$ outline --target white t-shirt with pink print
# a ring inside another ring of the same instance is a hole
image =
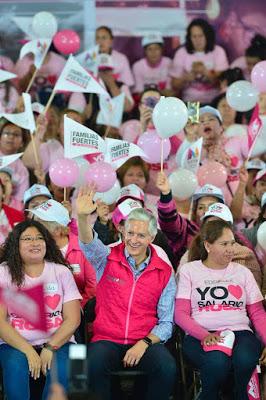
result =
[[[249,318],[246,310],[246,306],[262,301],[263,297],[251,272],[245,267],[239,264],[231,262],[225,269],[216,270],[208,268],[199,260],[182,265],[179,270],[178,276],[177,293],[176,298],[181,299],[187,299],[191,300],[191,317],[200,325],[209,331],[212,331],[229,329],[233,331],[247,330],[251,331]]]
[[[62,314],[63,304],[75,300],[81,300],[82,298],[79,292],[72,274],[70,270],[65,266],[60,264],[56,264],[52,262],[45,262],[45,265],[42,274],[38,277],[33,278],[25,274],[25,281],[22,288],[30,288],[39,284],[43,284],[45,293],[44,297],[47,320],[48,328],[48,332],[43,332],[36,329],[23,319],[17,315],[9,306],[7,310],[8,316],[8,321],[27,341],[33,345],[40,345],[47,342],[51,336],[55,333],[62,323],[63,319]],[[11,281],[11,277],[7,267],[4,263],[0,265],[0,285],[6,288],[10,287],[15,288],[16,286]],[[74,342],[74,336],[69,340]],[[0,340],[0,345],[4,342]]]

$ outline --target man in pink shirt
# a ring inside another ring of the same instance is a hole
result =
[[[146,36],[142,38],[142,46],[144,50],[145,57],[139,60],[134,64],[132,69],[135,80],[135,85],[133,91],[135,93],[142,93],[146,86],[153,85],[157,85],[159,90],[170,89],[170,79],[169,72],[171,64],[171,59],[163,56],[163,40],[162,36],[158,33],[154,33]]]

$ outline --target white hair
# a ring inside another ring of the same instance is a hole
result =
[[[153,238],[156,236],[157,232],[157,221],[153,214],[150,212],[142,208],[138,208],[131,211],[127,218],[125,222],[125,227],[127,230],[129,223],[130,220],[136,220],[141,221],[148,222],[148,229],[149,233]]]

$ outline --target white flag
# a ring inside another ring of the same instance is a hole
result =
[[[98,68],[99,64],[98,57],[99,49],[99,45],[96,45],[85,51],[75,56],[75,59],[87,70],[91,72],[94,76],[98,76]]]
[[[36,36],[32,29],[32,17],[12,17],[12,19],[23,32],[31,39],[37,38],[36,37]]]
[[[70,55],[61,74],[58,79],[54,88],[55,91],[59,91],[63,90],[64,91],[90,93],[107,94],[106,90],[78,63],[72,55]]]
[[[96,132],[69,118],[65,114],[64,119],[64,156],[67,158],[73,158],[84,155],[88,154],[99,153],[104,153],[106,148],[105,142]]]
[[[202,148],[203,138],[201,138],[194,142],[193,142],[189,148],[187,148],[182,156],[181,163],[181,167],[182,167],[195,173],[196,173],[199,166]]]
[[[29,94],[25,93],[23,93],[23,97],[25,109],[25,111],[21,113],[12,114],[4,113],[0,115],[12,123],[21,127],[21,128],[28,129],[32,134],[36,129],[36,127],[33,113],[31,103],[31,98]]]
[[[24,57],[25,55],[29,53],[33,53],[34,55],[34,65],[38,70],[41,66],[43,62],[49,48],[51,44],[51,39],[47,38],[43,38],[41,39],[35,39],[28,42],[21,48],[19,57],[20,59]]]
[[[121,94],[113,98],[109,96],[100,95],[99,98],[100,111],[98,112],[96,123],[101,124],[118,128],[120,127],[122,121],[123,111],[124,109],[125,93],[121,93]]]
[[[22,153],[18,153],[6,156],[1,156],[0,159],[0,172],[1,170],[1,169],[9,165],[10,164],[15,161],[22,156],[23,152]]]
[[[115,168],[113,169],[118,169],[122,165],[129,159],[136,156],[147,158],[147,156],[140,147],[134,144],[130,143],[126,141],[109,138],[105,139],[106,145],[106,150],[105,154],[104,161],[109,163]]]
[[[37,102],[33,102],[35,103],[32,103],[32,108],[33,112],[40,113],[38,114],[43,114],[45,109],[45,106]]]
[[[0,69],[0,83],[5,81],[11,79],[15,78],[17,75],[5,70]]]

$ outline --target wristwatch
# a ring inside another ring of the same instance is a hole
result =
[[[58,346],[54,346],[48,343],[44,343],[43,347],[53,352],[56,352],[54,351],[58,350],[59,347]]]
[[[142,339],[148,346],[154,345],[153,344],[152,340],[148,337],[147,336]]]

